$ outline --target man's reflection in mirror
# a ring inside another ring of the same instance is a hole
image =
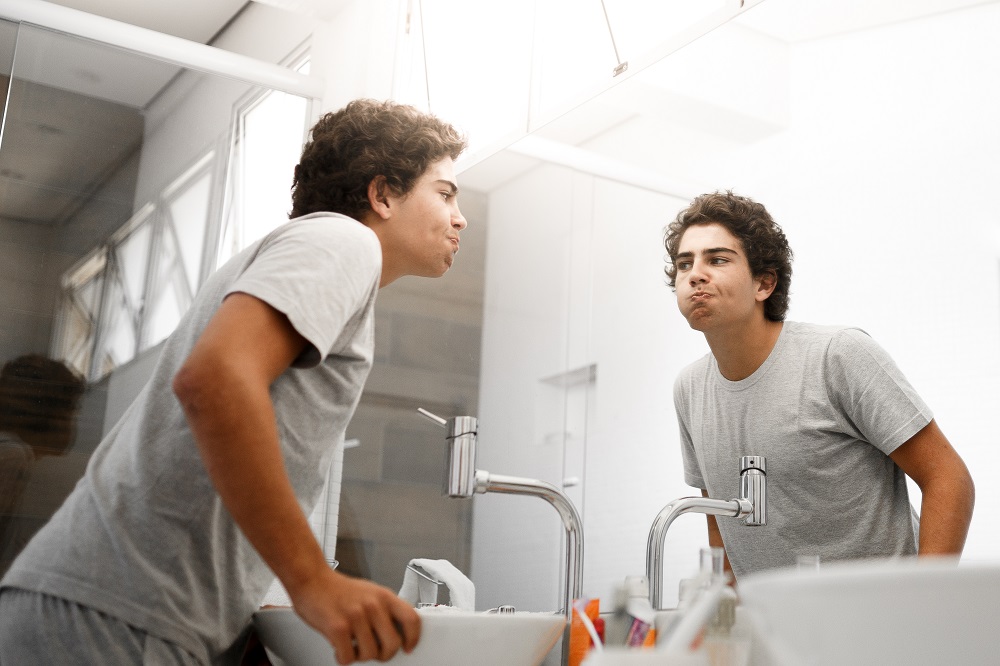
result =
[[[85,380],[61,362],[36,354],[19,357],[6,363],[0,371],[0,551],[5,555],[0,560],[0,576],[16,554],[11,547],[13,518],[17,515],[18,504],[36,461],[45,456],[63,456],[74,439],[76,417],[81,399],[86,387]]]

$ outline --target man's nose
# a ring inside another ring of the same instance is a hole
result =
[[[703,283],[707,281],[707,276],[700,261],[694,261],[688,275],[689,284],[693,285]]]
[[[456,228],[461,231],[467,227],[468,223],[466,219],[458,208],[456,206],[455,212],[452,217],[452,226]]]

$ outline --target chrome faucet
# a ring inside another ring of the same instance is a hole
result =
[[[448,430],[446,440],[448,444],[448,466],[444,491],[447,496],[455,498],[469,498],[475,494],[496,493],[528,495],[542,498],[551,504],[559,513],[566,531],[566,560],[563,610],[567,619],[563,634],[562,664],[568,664],[569,650],[569,635],[572,617],[573,601],[582,597],[583,563],[583,549],[584,545],[582,520],[574,504],[563,492],[551,484],[537,479],[497,475],[475,468],[478,422],[474,416],[459,416],[446,420],[423,409],[417,409],[421,414]]]
[[[669,503],[659,512],[650,530],[647,547],[647,577],[650,588],[650,603],[655,610],[661,610],[663,597],[663,553],[667,531],[675,518],[682,514],[692,512],[745,519],[744,524],[750,526],[761,526],[766,524],[766,458],[759,456],[742,456],[740,460],[740,497],[729,501],[700,497],[686,497],[677,499]]]

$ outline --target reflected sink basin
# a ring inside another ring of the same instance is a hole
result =
[[[435,609],[418,609],[422,622],[421,640],[411,654],[400,652],[387,663],[399,666],[433,666],[474,663],[478,666],[538,666],[560,637],[566,621],[563,614],[541,613],[488,614]],[[303,622],[291,608],[267,608],[254,613],[254,625],[274,666],[333,666],[337,664],[332,647],[323,636]],[[360,662],[374,664],[383,662]]]
[[[782,570],[749,576],[739,583],[741,604],[756,617],[757,633],[771,643],[771,664],[860,665],[926,665],[995,663],[1000,650],[1000,614],[997,610],[1000,593],[1000,564],[958,564],[956,560],[943,558],[932,560],[883,561],[828,565],[817,571]]]

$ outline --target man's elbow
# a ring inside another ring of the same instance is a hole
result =
[[[975,502],[975,484],[970,472],[964,462],[960,457],[956,457],[955,461],[952,467],[949,485],[958,505],[967,507],[968,514],[971,515]]]
[[[195,408],[200,401],[205,387],[205,379],[200,372],[189,364],[185,362],[172,379],[171,386],[172,391],[186,413]]]
[[[967,468],[966,469],[963,464],[964,472],[962,483],[965,504],[968,508],[968,513],[970,520],[975,504],[975,485],[972,477]]]

